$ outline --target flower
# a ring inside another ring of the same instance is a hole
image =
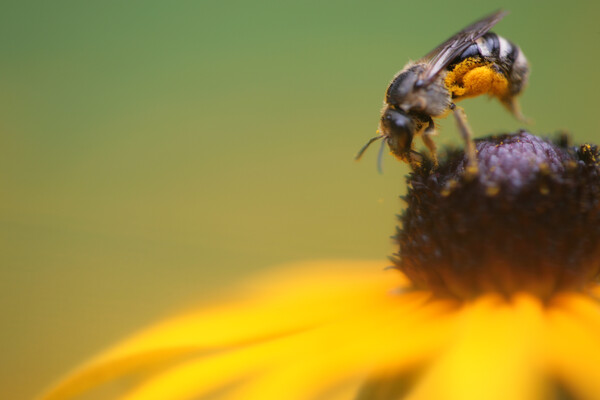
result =
[[[395,240],[400,245],[391,269],[381,262],[317,261],[291,266],[238,288],[220,305],[170,319],[133,336],[81,367],[41,397],[45,400],[70,399],[110,381],[130,379],[120,398],[129,400],[221,398],[234,399],[434,399],[438,400],[499,399],[600,399],[600,288],[596,280],[599,274],[600,198],[598,152],[595,146],[570,147],[563,137],[553,143],[524,132],[478,140],[478,173],[465,172],[465,158],[461,151],[448,151],[438,169],[427,162],[410,173],[407,203]]]

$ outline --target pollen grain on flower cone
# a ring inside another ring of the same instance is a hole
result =
[[[591,145],[569,147],[564,137],[553,142],[522,131],[515,134],[490,137],[477,141],[478,173],[466,173],[466,159],[462,151],[448,151],[437,169],[425,164],[408,176],[409,191],[405,198],[408,206],[400,218],[401,227],[395,237],[400,248],[395,264],[418,287],[432,290],[439,295],[447,295],[462,298],[472,298],[484,292],[496,292],[507,295],[526,290],[544,299],[561,290],[581,290],[592,280],[597,278],[600,268],[600,169],[597,148]]]

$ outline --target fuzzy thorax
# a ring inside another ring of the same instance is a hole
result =
[[[484,292],[497,292],[508,296],[524,290],[546,299],[558,291],[573,290],[580,291],[597,278],[600,270],[600,171],[597,147],[589,145],[569,147],[564,138],[552,143],[524,131],[511,135],[487,138],[477,141],[479,172],[475,177],[464,173],[466,163],[463,151],[448,151],[437,169],[425,165],[408,176],[409,191],[405,198],[408,206],[400,218],[402,226],[395,237],[400,249],[394,264],[412,280],[416,287],[430,289],[439,295],[472,298]]]

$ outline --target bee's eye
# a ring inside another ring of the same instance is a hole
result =
[[[406,161],[410,150],[412,146],[412,141],[414,134],[414,123],[412,118],[399,110],[388,109],[383,113],[381,120],[381,129],[385,134],[387,142],[392,152],[398,157]]]
[[[389,109],[384,114],[382,118],[383,125],[393,134],[398,135],[402,134],[412,136],[414,127],[414,123],[410,117],[403,113],[395,110]]]

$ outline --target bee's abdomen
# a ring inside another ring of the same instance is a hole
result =
[[[448,68],[451,70],[456,65],[469,58],[478,58],[492,62],[502,63],[509,70],[516,60],[520,52],[520,48],[508,40],[503,38],[492,32],[489,32],[478,39],[451,62]]]
[[[466,61],[474,61],[473,65],[488,65],[492,66],[504,75],[508,82],[507,89],[507,95],[514,96],[521,92],[527,81],[529,71],[528,62],[520,48],[516,45],[508,40],[492,32],[488,32],[476,41],[465,50],[454,60],[448,65],[448,70],[452,71],[458,66]]]

